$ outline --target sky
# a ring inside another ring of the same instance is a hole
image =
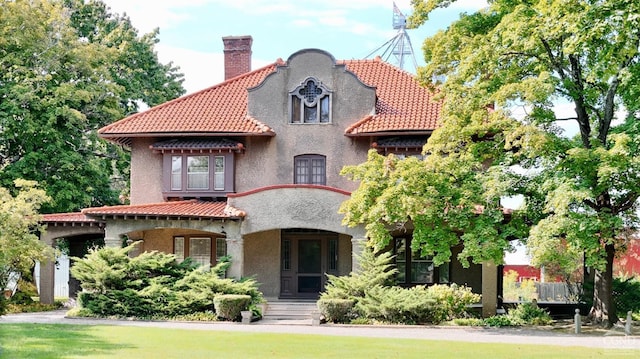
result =
[[[222,36],[252,35],[253,39],[252,69],[275,62],[279,58],[285,60],[300,49],[316,48],[328,51],[337,59],[356,59],[373,58],[377,54],[382,55],[382,50],[368,57],[373,52],[395,36],[398,32],[392,28],[394,0],[161,0],[102,0],[116,13],[126,13],[141,34],[159,28],[159,42],[156,47],[160,61],[164,63],[172,62],[180,67],[185,76],[184,84],[188,94],[214,85],[224,80]],[[424,64],[421,47],[424,39],[439,30],[445,28],[463,12],[473,12],[488,5],[485,0],[458,0],[447,9],[438,9],[426,24],[417,29],[407,31],[419,66]],[[406,15],[411,13],[410,0],[395,0],[396,5]],[[405,65],[406,71],[415,72],[414,67]]]
[[[103,0],[113,12],[129,16],[133,25],[143,34],[159,28],[159,43],[155,46],[161,63],[173,62],[185,76],[184,88],[190,93],[215,85],[223,81],[224,77],[222,37],[229,36],[251,35],[253,39],[252,52],[252,69],[275,62],[279,58],[285,60],[300,49],[316,48],[328,51],[337,59],[357,59],[372,58],[383,53],[385,44],[399,32],[393,28],[393,0],[387,0],[144,0]],[[436,10],[425,24],[417,29],[407,30],[419,66],[423,65],[422,44],[424,39],[445,28],[463,12],[471,13],[487,6],[487,2],[483,0],[457,0],[449,8]],[[529,261],[520,247],[516,254],[507,254],[506,261],[511,264],[524,264]],[[396,0],[395,4],[405,16],[411,13],[410,0]],[[405,71],[415,72],[411,61],[406,61]],[[394,58],[390,57],[389,62],[395,62]]]

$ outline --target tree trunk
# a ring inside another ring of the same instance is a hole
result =
[[[613,261],[615,252],[615,248],[613,244],[605,244],[606,260],[606,266],[604,271],[595,270],[595,277],[593,299],[593,304],[589,316],[593,322],[608,328],[612,327],[618,320],[612,294],[613,274]]]

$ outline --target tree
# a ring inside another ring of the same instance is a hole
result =
[[[613,257],[624,248],[627,234],[638,225],[637,207],[640,194],[640,162],[638,158],[640,73],[640,2],[629,0],[583,0],[527,1],[493,0],[487,8],[472,14],[464,14],[446,29],[425,40],[423,48],[427,65],[418,71],[418,79],[437,91],[444,103],[440,127],[433,133],[424,149],[426,160],[384,158],[372,152],[366,164],[345,169],[346,174],[361,181],[360,187],[342,207],[347,224],[365,223],[374,243],[383,244],[387,241],[386,226],[411,220],[414,225],[414,248],[435,256],[438,261],[447,261],[450,255],[449,246],[462,241],[465,247],[459,258],[463,260],[502,262],[503,250],[510,250],[510,238],[526,239],[534,265],[555,262],[559,256],[584,257],[587,265],[595,269],[594,303],[590,315],[596,321],[608,326],[617,321],[611,294]],[[453,3],[448,0],[416,1],[409,25],[421,26],[433,11]],[[501,198],[521,195],[525,202],[519,210],[506,214],[501,207]],[[560,102],[575,106],[575,115],[561,117],[555,114],[553,106]],[[568,135],[562,126],[573,123],[578,127],[577,136]],[[623,107],[629,111],[625,121],[616,121],[616,115]],[[515,108],[525,108],[525,115],[515,116]]]
[[[153,105],[183,94],[182,77],[172,65],[161,65],[152,47],[157,41],[157,31],[140,37],[127,18],[110,14],[101,1],[19,0],[0,0],[0,140],[0,185],[9,186],[17,177],[38,181],[53,200],[43,206],[42,212],[61,212],[74,211],[84,207],[118,203],[118,191],[127,185],[114,186],[114,179],[126,178],[128,155],[122,149],[110,146],[97,137],[97,129],[137,110],[138,102]]]
[[[52,255],[52,249],[39,240],[37,232],[40,228],[38,211],[41,205],[48,200],[44,190],[37,188],[34,181],[16,180],[15,186],[19,193],[14,197],[8,189],[0,187],[0,289],[4,290],[7,286],[10,273],[28,273],[34,265],[36,260],[43,260]],[[0,306],[0,315],[3,314]],[[0,300],[4,300],[3,294]]]

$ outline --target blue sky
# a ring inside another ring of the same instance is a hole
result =
[[[318,48],[328,51],[337,59],[362,59],[391,39],[398,32],[392,28],[393,0],[387,0],[177,0],[103,0],[115,13],[126,13],[131,19],[134,26],[142,32],[148,32],[157,27],[160,31],[160,43],[156,46],[161,62],[171,61],[180,66],[186,78],[185,85],[189,93],[211,86],[223,80],[223,47],[221,38],[225,36],[252,35],[253,39],[253,69],[281,58],[285,60],[296,51],[306,48]],[[424,64],[421,47],[424,39],[455,20],[461,12],[472,12],[488,5],[485,0],[458,0],[448,9],[438,10],[427,23],[418,29],[408,31],[419,66]],[[396,4],[405,15],[411,13],[410,0],[396,0]],[[413,66],[405,67],[409,71],[413,71]]]

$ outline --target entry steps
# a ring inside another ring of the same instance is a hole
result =
[[[316,300],[294,300],[268,299],[263,314],[263,319],[268,320],[312,320],[312,313],[318,311],[317,307]]]

